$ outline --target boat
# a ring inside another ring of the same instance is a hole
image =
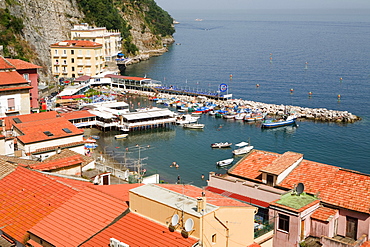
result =
[[[234,158],[230,158],[230,159],[221,160],[215,163],[219,166],[226,166],[231,164],[234,160]]]
[[[194,129],[203,129],[205,126],[205,124],[193,123],[187,123],[189,124],[185,124],[184,123],[183,128]]]
[[[255,146],[250,146],[247,142],[247,145],[245,145],[239,148],[232,151],[233,154],[236,155],[240,155],[249,153],[254,147]]]
[[[283,119],[270,119],[266,120],[261,124],[261,128],[273,128],[285,126],[292,125],[296,124],[296,117],[295,115],[291,115]]]
[[[211,144],[211,147],[214,148],[226,148],[231,146],[232,144],[233,143],[225,142],[217,142],[219,143],[215,143]]]
[[[198,121],[199,117],[195,116],[193,116],[190,114],[184,114],[182,116],[181,114],[178,118],[177,117],[176,124],[180,125],[185,124],[194,123]]]
[[[129,135],[127,134],[119,134],[114,136],[116,140],[117,139],[122,139],[127,137]]]

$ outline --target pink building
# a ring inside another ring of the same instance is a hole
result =
[[[273,223],[274,228],[273,246],[279,247],[284,246],[299,246],[304,243],[308,246],[342,247],[363,246],[369,244],[368,237],[370,233],[370,176],[359,172],[303,159],[303,154],[288,152],[281,154],[257,150],[253,150],[235,165],[224,175],[217,175],[211,172],[207,189],[219,193],[248,202],[260,208],[256,222],[263,221],[255,225],[257,233],[266,222]],[[298,196],[295,191],[299,183],[304,184],[304,192]]]
[[[25,78],[25,80],[29,82],[32,87],[30,91],[30,99],[31,109],[34,111],[38,111],[39,107],[39,103],[38,84],[38,69],[42,68],[43,67],[18,59],[7,59],[7,61],[11,63],[15,68],[17,72]]]

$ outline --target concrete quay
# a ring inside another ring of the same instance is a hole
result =
[[[361,118],[347,111],[343,111],[329,110],[325,108],[307,108],[298,106],[269,104],[264,103],[239,99],[215,99],[207,98],[203,96],[201,97],[185,95],[177,95],[166,93],[151,92],[138,90],[127,90],[127,93],[138,95],[146,97],[152,97],[172,99],[175,98],[178,100],[186,102],[196,102],[200,104],[211,103],[217,104],[217,108],[233,107],[234,105],[243,106],[252,110],[259,110],[270,115],[283,115],[286,111],[295,113],[300,120],[308,120],[324,122],[349,123],[353,123],[357,121],[361,120]]]

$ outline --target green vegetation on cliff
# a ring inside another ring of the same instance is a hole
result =
[[[24,27],[22,19],[16,17],[10,14],[8,9],[0,9],[0,45],[3,45],[3,52],[5,57],[10,57],[24,60],[28,61],[32,56],[32,52],[27,43],[18,37],[22,32],[23,27]]]
[[[138,11],[143,18],[144,24],[143,29],[147,27],[156,35],[167,36],[172,35],[175,31],[172,25],[173,21],[170,15],[156,4],[154,0],[77,0],[80,9],[85,15],[84,22],[98,26],[106,27],[109,30],[115,29],[120,31],[122,36],[124,49],[129,53],[134,54],[139,50],[132,42],[132,38],[130,32],[131,27],[126,20],[123,19],[122,15],[125,14],[129,15],[131,9]]]

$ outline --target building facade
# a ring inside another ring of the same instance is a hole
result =
[[[67,40],[50,45],[53,69],[53,74],[55,78],[76,78],[82,76],[82,75],[95,76],[103,72],[104,67],[105,63],[102,45],[98,43],[90,41],[74,40]]]
[[[74,25],[74,27],[71,31],[71,38],[74,40],[84,40],[98,43],[102,44],[104,57],[106,61],[113,61],[117,54],[121,52],[121,33],[117,30],[112,30],[108,31],[105,27],[92,27],[85,23]]]

